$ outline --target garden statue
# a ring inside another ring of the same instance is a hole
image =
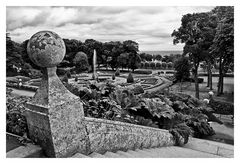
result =
[[[84,113],[80,98],[74,95],[66,89],[56,74],[57,65],[63,60],[66,50],[64,42],[56,33],[49,31],[42,31],[33,35],[30,39],[27,46],[27,50],[29,57],[34,63],[42,68],[43,75],[40,86],[31,101],[26,104],[26,115],[30,138],[42,147],[46,156],[51,157],[65,157],[75,153],[79,150],[86,151],[85,141],[86,133],[84,126]]]

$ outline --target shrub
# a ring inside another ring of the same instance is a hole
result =
[[[161,64],[162,63],[158,62],[156,63],[156,67],[160,69],[161,68]]]
[[[62,77],[62,82],[64,82],[68,83],[68,78],[66,74],[65,74],[63,78]]]
[[[76,83],[78,81],[78,77],[76,75],[75,79]]]
[[[133,90],[134,94],[139,94],[144,93],[144,90],[142,86],[140,85],[136,85]]]
[[[145,64],[145,68],[149,68],[150,66],[150,65],[147,61]]]
[[[57,74],[58,76],[62,76],[66,74],[68,70],[67,70],[64,68],[57,68]]]
[[[176,146],[181,146],[187,143],[189,139],[189,137],[191,133],[191,130],[185,123],[181,123],[176,125],[171,129],[169,131],[173,136],[174,137],[176,142],[175,143]]]
[[[150,66],[152,69],[155,69],[155,64],[156,63],[152,62],[151,61]]]
[[[80,72],[88,70],[89,65],[88,63],[88,59],[87,55],[83,52],[78,52],[75,56],[73,60],[73,62],[76,67],[76,72]]]
[[[6,104],[7,108],[6,117],[6,131],[18,135],[22,136],[28,132],[26,119],[23,113],[25,109],[24,104],[30,99],[28,98],[23,96],[19,97],[15,97],[11,96],[11,89],[7,89]]]
[[[112,75],[112,80],[115,80],[115,74]]]
[[[230,103],[218,101],[211,99],[210,100],[209,105],[213,110],[213,112],[217,114],[230,115],[234,115],[234,105]]]
[[[71,74],[69,70],[68,72],[67,70],[66,75],[68,78],[71,78]]]
[[[134,83],[134,79],[131,72],[130,72],[127,78],[127,83]]]
[[[118,67],[115,73],[115,76],[120,76],[120,71]]]
[[[42,74],[40,70],[34,69],[30,69],[29,77],[30,75],[30,77],[36,79],[34,78],[38,78],[42,77]]]
[[[162,68],[165,69],[166,69],[167,64],[165,63],[167,62],[162,62]]]
[[[194,78],[188,78],[184,80],[191,82],[195,82]],[[204,79],[202,78],[198,78],[198,83],[203,83],[204,81]]]

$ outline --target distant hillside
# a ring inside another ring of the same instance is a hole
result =
[[[150,54],[155,55],[159,54],[163,56],[173,54],[182,54],[182,51],[140,51],[140,53],[146,53]]]

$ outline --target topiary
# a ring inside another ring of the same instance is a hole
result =
[[[66,75],[68,78],[71,78],[71,74],[69,70],[68,72],[67,70]]]
[[[112,75],[112,80],[115,80],[115,74]]]
[[[134,79],[131,72],[130,72],[127,78],[127,83],[134,83]]]
[[[75,79],[76,83],[78,81],[78,77],[76,75]]]
[[[120,71],[118,67],[115,73],[115,76],[120,76]]]
[[[62,80],[64,82],[68,83],[68,78],[66,74],[65,74]]]

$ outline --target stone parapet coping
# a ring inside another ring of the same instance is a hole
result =
[[[169,132],[168,130],[156,128],[152,127],[139,125],[135,124],[128,123],[117,121],[108,120],[104,119],[95,118],[89,117],[85,117],[85,121],[88,122],[101,122],[107,124],[116,125],[120,125],[124,126],[133,127],[139,128],[152,130],[155,131]]]
[[[115,121],[101,119],[85,117],[85,121],[88,140],[87,143],[87,151],[85,154],[87,155],[93,152],[104,153],[108,151],[115,152],[119,150],[125,151],[146,148],[150,148],[167,146],[171,146],[175,145],[175,141],[174,137],[170,134],[168,130],[161,129],[143,126]]]

